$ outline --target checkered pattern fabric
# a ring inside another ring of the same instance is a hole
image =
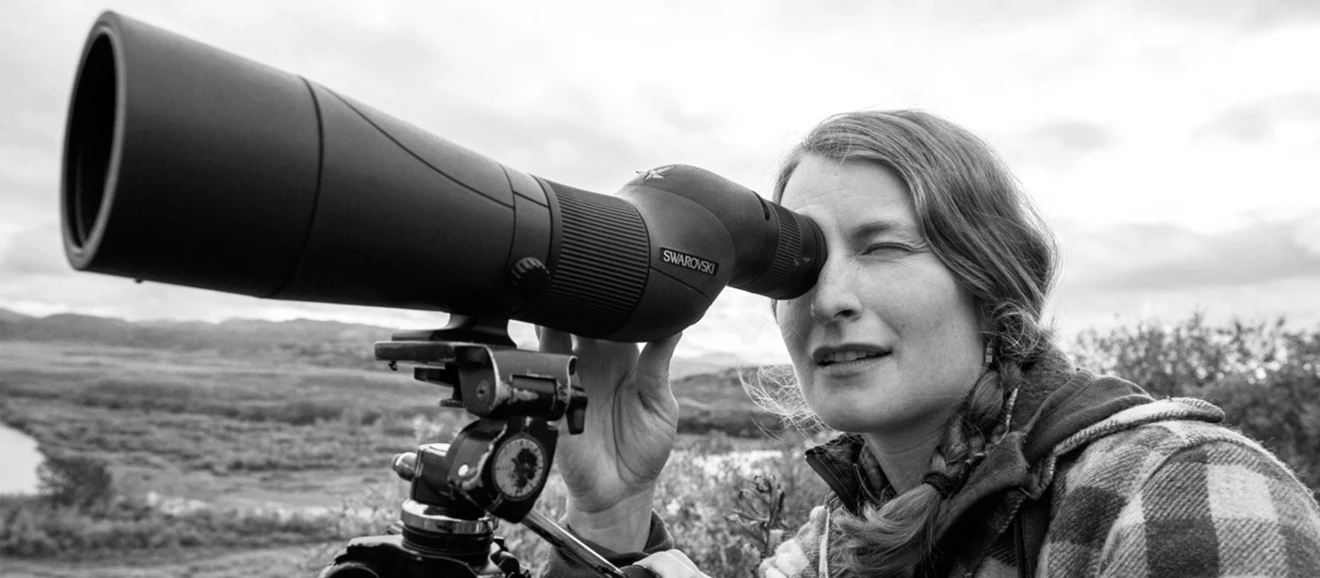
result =
[[[1126,410],[1082,431],[1057,446],[1050,495],[1050,523],[1036,565],[1036,576],[1157,577],[1170,576],[1263,577],[1320,577],[1320,507],[1287,467],[1253,441],[1223,426],[1183,419],[1204,413],[1207,403],[1187,399],[1159,401]],[[830,512],[824,506],[814,509],[807,524],[760,566],[761,575],[773,578],[804,578],[837,574],[840,569],[830,565]],[[984,577],[1018,577],[1012,532],[1007,532],[998,539],[978,567],[960,570],[957,575]]]
[[[1046,576],[1205,576],[1320,577],[1320,510],[1310,493],[1283,464],[1253,441],[1226,428],[1195,421],[1158,421],[1118,434],[1100,438],[1060,467],[1061,475],[1054,480],[1053,517],[1040,558],[1040,568]],[[1141,407],[1126,413],[1139,414],[1158,408]],[[1114,418],[1141,417],[1120,414]]]

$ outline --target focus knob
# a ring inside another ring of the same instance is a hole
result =
[[[548,286],[550,279],[550,273],[545,264],[535,257],[524,257],[514,264],[510,271],[509,281],[514,292],[523,297],[528,298],[535,296]]]
[[[392,461],[392,468],[403,480],[411,482],[417,473],[417,465],[418,457],[416,453],[412,452],[407,452],[396,455]]]

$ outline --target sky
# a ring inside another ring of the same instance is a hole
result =
[[[445,314],[273,301],[74,272],[63,257],[57,208],[65,112],[84,37],[99,12],[107,8],[307,78],[525,172],[588,190],[610,194],[640,170],[671,163],[697,164],[766,194],[779,161],[810,128],[830,114],[861,109],[921,108],[977,132],[1004,156],[1061,241],[1063,274],[1048,311],[1062,335],[1142,321],[1177,321],[1199,311],[1213,320],[1287,318],[1296,326],[1320,325],[1320,79],[1320,2],[1250,0],[1016,1],[987,3],[972,0],[791,2],[787,1],[555,2],[182,2],[178,1],[44,2],[9,2],[0,25],[0,188],[0,307],[36,315],[73,312],[137,319],[317,318],[414,328],[444,325]],[[787,360],[766,299],[727,289],[699,324],[686,331],[678,356],[720,355],[744,364]],[[530,328],[517,326],[514,338],[530,345]]]

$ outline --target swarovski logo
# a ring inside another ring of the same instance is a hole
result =
[[[662,262],[674,265],[709,275],[713,276],[717,274],[718,268],[718,263],[712,261],[671,249],[665,248],[661,249]]]

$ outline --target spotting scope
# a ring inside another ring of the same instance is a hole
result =
[[[589,192],[524,173],[378,111],[316,83],[108,11],[96,21],[83,49],[68,115],[63,162],[61,209],[66,255],[75,269],[266,298],[442,311],[469,316],[523,320],[585,336],[622,341],[649,341],[666,337],[698,321],[726,285],[776,299],[794,298],[811,288],[824,261],[824,241],[815,223],[707,170],[672,164],[642,171],[613,196]]]

